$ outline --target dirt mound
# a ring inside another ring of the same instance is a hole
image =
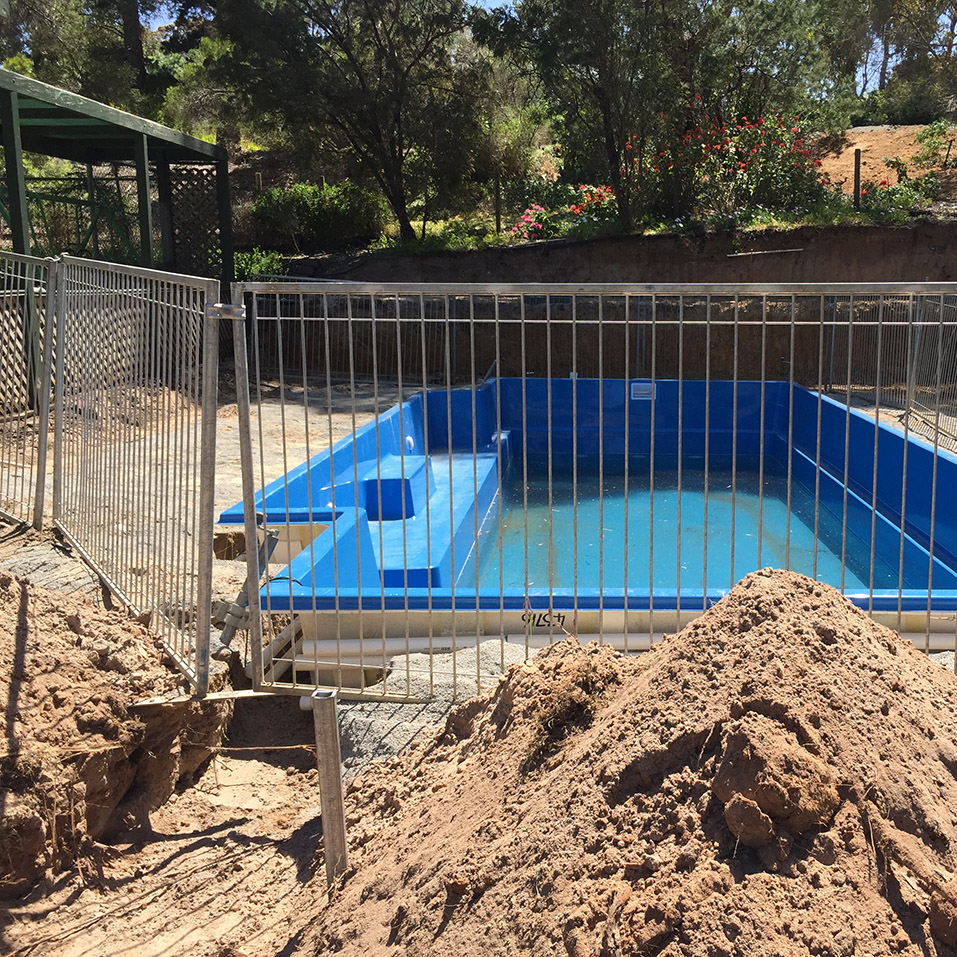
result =
[[[843,193],[853,195],[855,150],[861,149],[861,181],[866,189],[868,183],[875,185],[883,183],[894,186],[898,181],[898,174],[883,161],[897,157],[909,164],[908,175],[918,179],[927,172],[910,162],[924,148],[915,138],[925,127],[917,125],[899,126],[873,126],[852,128],[841,138],[830,136],[818,141],[817,146],[822,164],[821,168],[835,185],[840,185]],[[941,181],[940,200],[949,201],[957,197],[957,176],[952,170],[937,171]]]
[[[468,702],[451,715],[444,733],[424,748],[375,767],[351,787],[348,802],[353,867],[330,905],[318,915],[305,936],[308,953],[508,954],[819,955],[952,954],[957,943],[957,680],[830,589],[794,573],[767,570],[750,575],[709,612],[640,660],[570,640],[511,670],[493,694]]]
[[[16,896],[48,870],[59,870],[93,847],[90,842],[135,827],[149,829],[148,814],[168,798],[178,780],[196,769],[209,755],[208,744],[218,744],[229,710],[211,704],[129,710],[137,699],[177,693],[182,682],[165,664],[157,640],[124,613],[103,609],[83,595],[61,595],[0,571],[0,657],[9,664],[0,675],[0,727],[5,738],[0,749],[0,897]]]

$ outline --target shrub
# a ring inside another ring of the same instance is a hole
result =
[[[908,220],[915,209],[926,206],[938,197],[941,185],[939,177],[934,173],[929,173],[919,179],[905,179],[892,186],[886,179],[877,183],[869,182],[862,184],[861,193],[861,210],[868,218],[880,221],[902,223]]]
[[[284,259],[281,253],[275,250],[264,250],[255,246],[251,251],[234,253],[234,269],[236,281],[247,281],[263,275],[268,276],[283,275],[287,272]]]
[[[309,183],[296,183],[291,186],[270,189],[257,198],[252,207],[253,227],[259,237],[285,248],[316,250],[334,249],[353,244],[370,242],[382,234],[386,220],[385,205],[379,195],[348,183],[321,186]]]
[[[578,191],[576,187],[565,182],[548,180],[540,177],[507,179],[503,183],[503,208],[507,215],[520,215],[521,211],[537,205],[547,209],[555,209],[567,206],[576,200]]]
[[[594,236],[617,230],[619,226],[618,207],[613,189],[609,186],[580,185],[577,189],[576,197],[569,207],[571,218],[567,232],[579,239]]]
[[[682,131],[676,130],[656,147],[642,149],[637,136],[626,142],[622,176],[632,191],[634,208],[649,215],[661,209],[662,202],[677,196],[687,212],[699,220],[721,219],[746,220],[750,211],[805,212],[827,201],[830,187],[802,137],[797,121],[778,115],[750,119],[744,116],[726,124],[706,116],[700,124],[690,119]]]
[[[565,209],[559,210],[548,210],[538,204],[533,204],[524,211],[518,221],[511,227],[510,232],[515,239],[521,241],[527,241],[548,239],[561,235],[567,227],[568,213]]]
[[[286,274],[286,269],[284,259],[281,253],[275,250],[265,250],[255,247],[251,251],[239,252],[234,252],[234,276],[237,281],[246,281],[253,280],[262,275],[272,276]],[[215,276],[220,274],[222,266],[222,251],[217,247],[209,256],[209,274]]]
[[[945,119],[939,119],[928,125],[916,135],[915,140],[922,148],[913,158],[915,165],[923,169],[946,168],[957,164],[957,155],[952,155],[952,150],[957,132],[957,126]]]

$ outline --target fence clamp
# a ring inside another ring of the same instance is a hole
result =
[[[241,320],[245,318],[245,308],[243,304],[214,303],[206,305],[206,318],[213,320]]]

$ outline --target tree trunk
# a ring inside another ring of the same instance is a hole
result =
[[[890,56],[890,45],[886,25],[882,33],[882,59],[879,74],[878,89],[883,90],[886,88]]]
[[[143,29],[139,16],[139,9],[137,0],[120,0],[119,10],[122,22],[123,43],[126,59],[134,71],[137,89],[141,93],[145,93],[148,81],[142,37]]]
[[[612,189],[615,194],[619,217],[623,230],[631,232],[633,223],[630,201],[621,173],[621,155],[612,120],[610,103],[604,90],[600,87],[594,91],[602,118],[603,138]]]
[[[404,197],[402,197],[401,202],[397,203],[390,200],[390,204],[398,222],[400,239],[404,242],[410,242],[415,241],[416,235],[407,211]]]

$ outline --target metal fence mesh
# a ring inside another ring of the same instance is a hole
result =
[[[205,311],[217,297],[217,284],[210,281],[64,257],[58,324],[54,521],[125,603],[160,632],[173,658],[201,691],[208,679],[208,647],[218,327]]]
[[[248,500],[261,489],[254,508],[278,540],[260,597],[262,635],[253,614],[252,673],[258,686],[294,693],[331,683],[371,698],[432,693],[443,668],[455,695],[473,693],[509,662],[571,632],[637,651],[699,614],[747,572],[769,563],[832,583],[871,613],[928,646],[954,647],[957,601],[945,483],[957,478],[957,460],[950,456],[957,386],[955,296],[949,286],[610,287],[464,286],[261,283],[236,285],[247,306],[246,346],[236,356],[240,433],[250,423]],[[247,515],[246,538],[266,533]],[[243,413],[242,382],[249,381],[250,411]],[[224,514],[224,521],[242,522],[238,506]],[[423,666],[420,653],[445,654]]]
[[[44,503],[51,381],[52,324],[47,321],[55,300],[55,276],[52,262],[0,252],[0,513],[13,521],[30,522],[40,528]]]

